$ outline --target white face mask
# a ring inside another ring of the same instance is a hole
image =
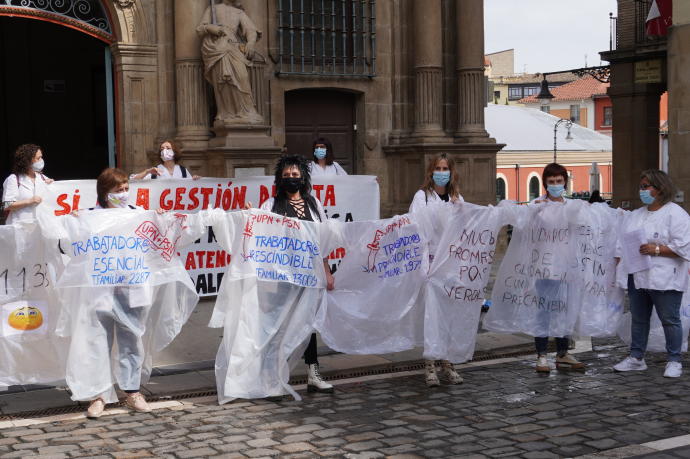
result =
[[[129,192],[125,191],[120,193],[109,193],[107,198],[110,203],[114,206],[119,208],[123,208],[127,207],[128,199],[128,193]]]
[[[36,172],[41,172],[43,169],[45,164],[43,159],[42,158],[37,161],[33,163],[32,164],[32,169]]]
[[[174,151],[171,149],[165,148],[167,149],[162,150],[161,153],[161,157],[163,161],[169,161],[174,159]]]

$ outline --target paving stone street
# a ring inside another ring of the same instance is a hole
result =
[[[427,389],[421,374],[375,378],[365,382],[338,384],[335,395],[303,393],[305,399],[300,402],[291,399],[238,401],[219,407],[212,396],[144,414],[127,413],[105,416],[101,419],[54,422],[0,430],[0,455],[4,457],[155,457],[295,457],[512,457],[535,458],[593,455],[608,457],[604,452],[615,449],[617,458],[658,451],[642,444],[690,434],[690,381],[687,376],[675,380],[663,378],[663,355],[648,356],[649,371],[633,374],[616,374],[610,367],[627,353],[620,341],[594,341],[594,351],[578,354],[588,365],[587,372],[535,374],[531,357],[461,368],[466,381],[461,385]],[[666,457],[685,457],[683,449],[677,451]]]

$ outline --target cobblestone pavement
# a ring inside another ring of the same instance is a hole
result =
[[[96,420],[66,421],[0,430],[0,456],[5,457],[24,457],[35,454],[53,457],[204,457],[218,455],[229,457],[306,457],[329,456],[354,458],[394,456],[403,457],[573,457],[690,434],[690,379],[686,376],[676,380],[663,378],[663,356],[655,355],[648,359],[649,371],[627,375],[614,373],[609,367],[627,354],[618,342],[595,343],[595,351],[579,355],[589,365],[586,372],[535,374],[531,358],[462,369],[465,384],[426,389],[421,374],[338,385],[335,395],[305,393],[302,402],[285,399],[281,401],[237,401],[220,407],[211,400],[143,414],[112,415]]]

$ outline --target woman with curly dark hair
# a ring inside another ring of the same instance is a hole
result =
[[[15,152],[13,166],[13,173],[4,181],[2,202],[3,210],[8,213],[6,224],[22,221],[30,221],[34,219],[36,206],[42,202],[42,196],[46,190],[46,186],[54,181],[41,173],[44,167],[43,154],[40,146],[33,144],[25,144],[19,146]]]
[[[275,174],[276,197],[268,199],[265,203],[261,205],[261,209],[285,216],[302,220],[324,222],[327,218],[321,203],[311,195],[311,176],[309,170],[309,161],[304,157],[297,155],[287,155],[281,157],[276,165]],[[308,377],[308,392],[333,393],[333,386],[322,379],[319,373],[318,366],[316,333],[313,333],[304,354],[305,363],[309,366]],[[334,280],[326,259],[324,259],[324,265],[328,290],[332,290],[334,286]]]

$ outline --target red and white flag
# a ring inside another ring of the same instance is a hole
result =
[[[672,0],[653,0],[651,7],[646,20],[646,34],[650,36],[664,36],[668,34],[668,29],[672,24]]]

